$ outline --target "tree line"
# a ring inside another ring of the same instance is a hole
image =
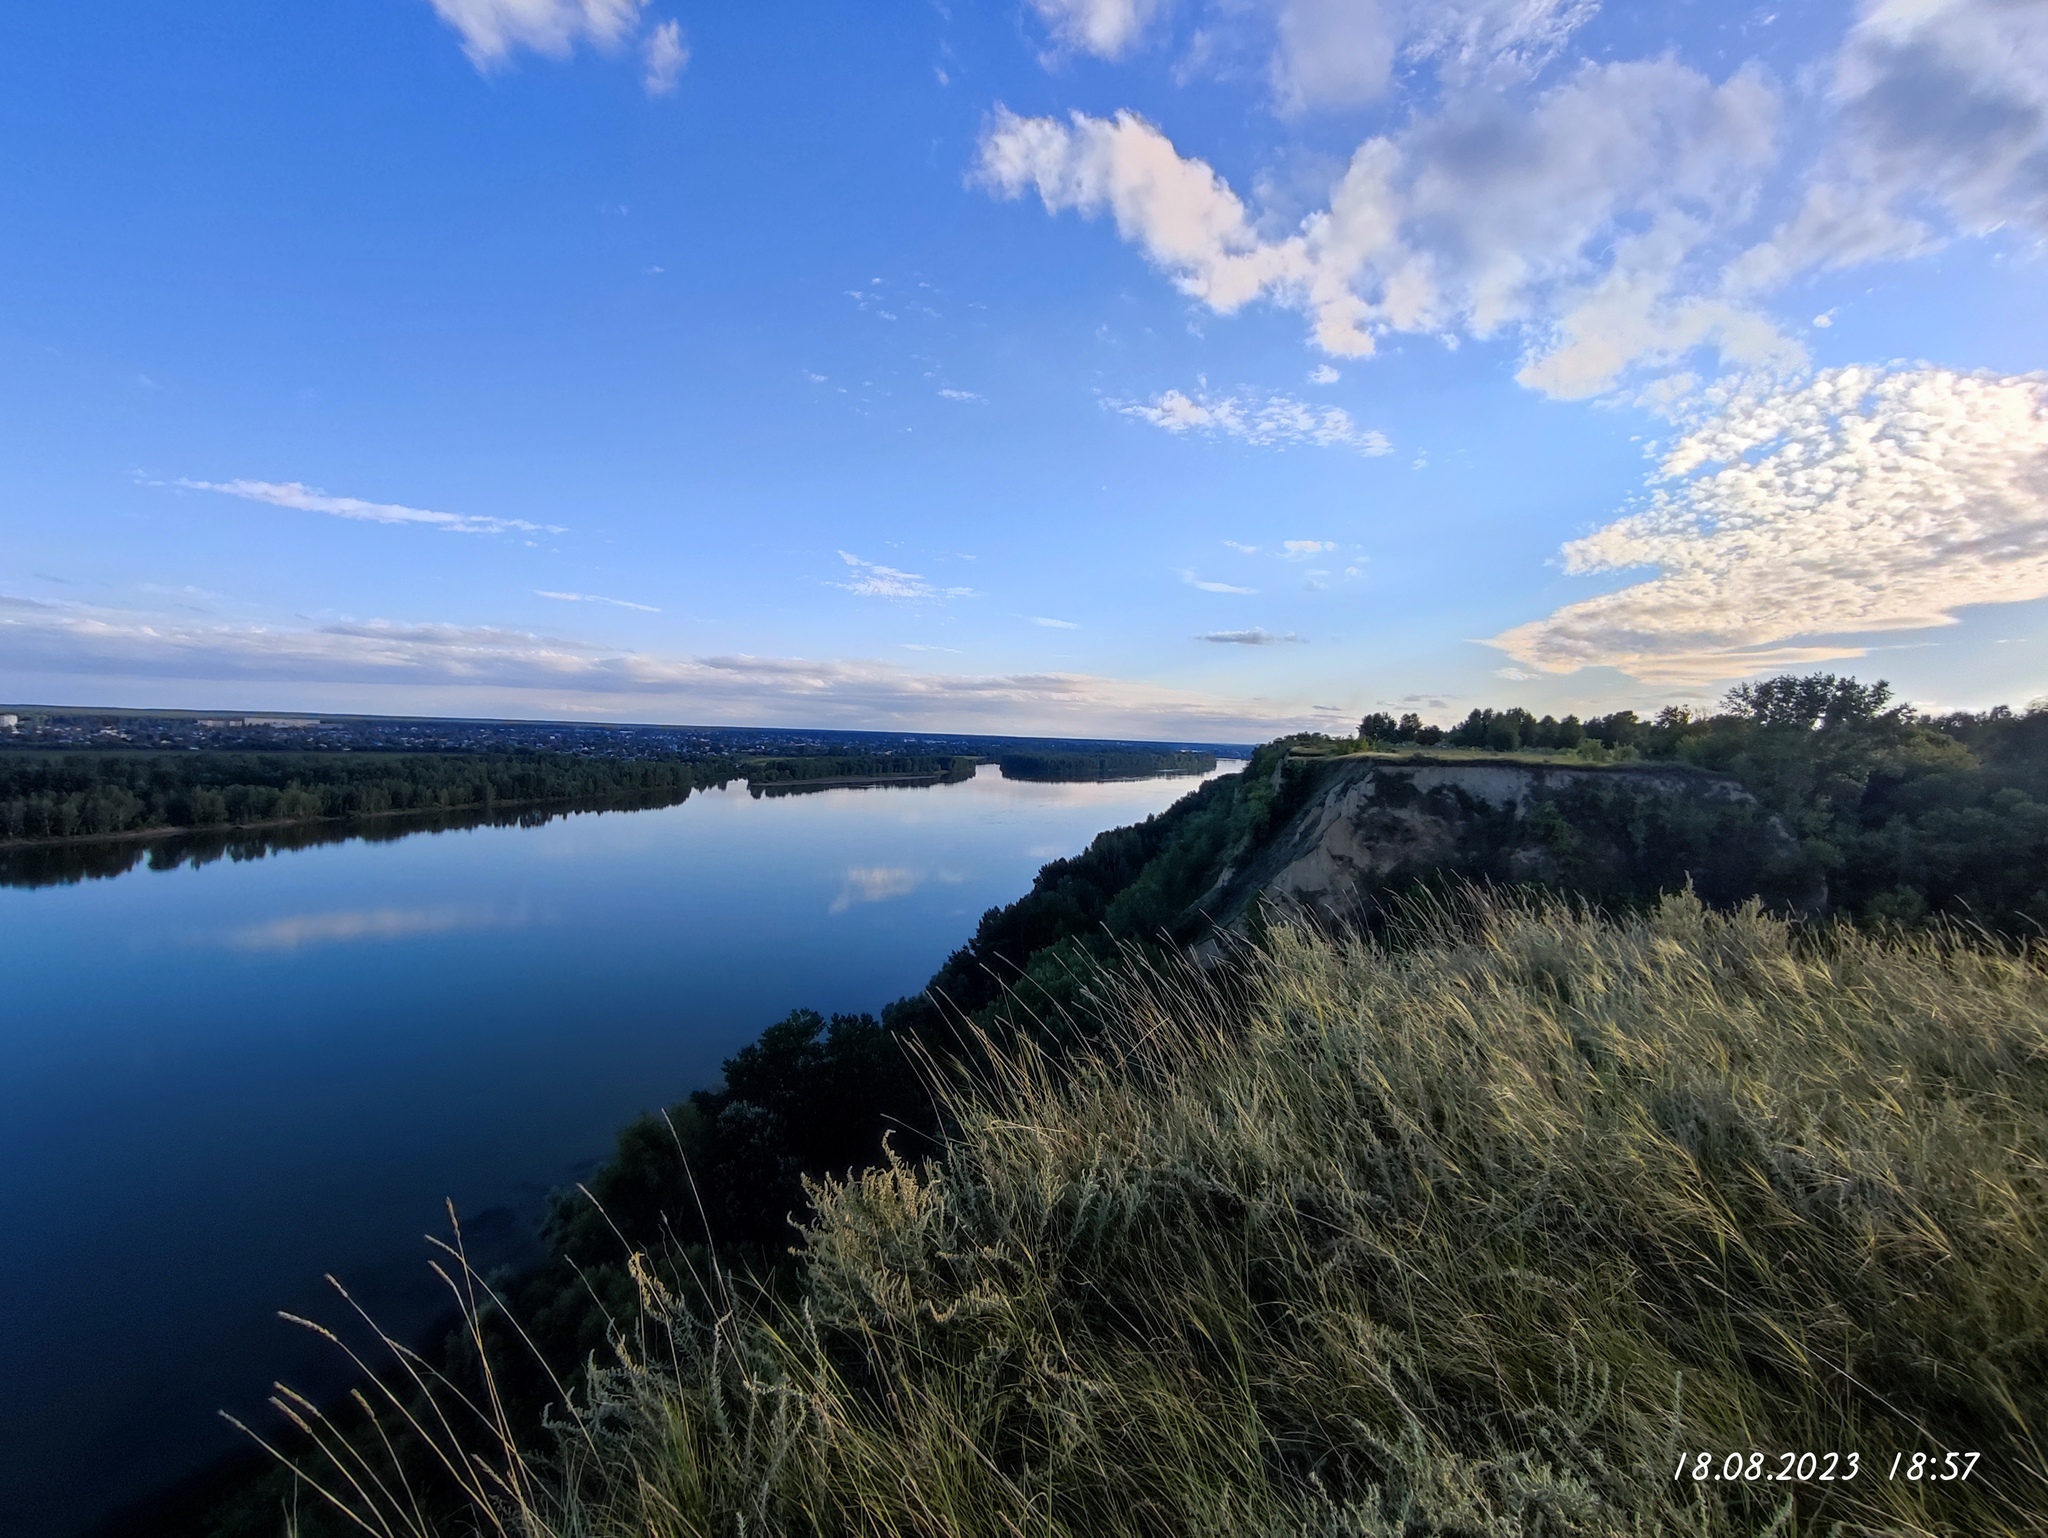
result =
[[[764,785],[852,777],[929,776],[952,781],[973,775],[972,755],[808,755],[783,758],[604,758],[538,751],[487,753],[76,751],[0,751],[0,842],[103,838],[146,831],[223,829],[408,813],[489,812],[501,807],[572,801],[673,801],[742,776]]]
[[[1190,751],[1156,752],[1018,752],[1001,753],[997,761],[1001,775],[1007,779],[1048,782],[1097,781],[1149,778],[1158,776],[1207,773],[1215,769],[1217,760],[1214,754]]]
[[[972,755],[823,755],[745,761],[742,769],[751,786],[794,784],[823,779],[888,778],[934,778],[951,783],[971,778],[980,759]]]
[[[1590,719],[1538,717],[1523,709],[1475,710],[1453,729],[1425,726],[1414,716],[1369,715],[1360,725],[1360,745],[1384,748],[1448,746],[1505,751],[1558,750],[1597,760],[1678,763],[1733,776],[1785,824],[1827,890],[1829,912],[1862,919],[1915,922],[1936,914],[2020,935],[2048,930],[2048,708],[1926,714],[1895,698],[1889,684],[1823,674],[1774,678],[1735,687],[1711,713],[1670,706],[1647,718],[1626,710]]]

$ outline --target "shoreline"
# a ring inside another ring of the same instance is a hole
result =
[[[253,822],[194,825],[167,825],[105,833],[80,834],[30,839],[0,840],[0,857],[18,851],[198,836],[212,837],[413,817],[481,815],[529,807],[579,803],[594,809],[635,796],[670,796],[681,801],[700,790],[713,787],[694,785],[682,790],[623,792],[606,797],[568,796],[498,800],[447,807],[416,807],[328,816],[275,819]]]
[[[925,788],[948,783],[966,783],[966,779],[950,779],[946,773],[861,776],[842,776],[757,782],[747,778],[750,795],[758,796],[775,796],[823,789],[891,787]]]

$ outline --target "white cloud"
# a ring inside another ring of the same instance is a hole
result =
[[[1199,635],[1194,639],[1212,643],[1260,646],[1274,644],[1289,644],[1300,643],[1303,638],[1293,633],[1273,634],[1258,628],[1216,631]]]
[[[1081,628],[1076,622],[1041,616],[1035,616],[1030,620],[1033,625],[1045,628],[1068,630]]]
[[[1896,197],[1916,197],[1938,203],[1959,230],[1981,235],[2010,220],[2048,234],[2048,10],[2026,0],[1867,0],[1839,58],[1833,89],[1849,135],[1842,154],[1856,183]]]
[[[1118,58],[1137,42],[1148,24],[1165,9],[1164,0],[1029,0],[1032,6],[1061,46],[1110,59]]]
[[[636,29],[646,0],[430,0],[436,13],[462,36],[464,51],[479,70],[488,70],[505,62],[515,52],[523,48],[556,59],[567,57],[580,41],[603,47],[616,47]]]
[[[1831,134],[1794,213],[1732,266],[1731,287],[1765,290],[1806,271],[1923,255],[1954,235],[1987,236],[2004,227],[2048,236],[2048,8],[2021,0],[1865,0],[1833,64],[1827,90]]]
[[[1810,74],[1820,91],[1819,149],[1780,176],[1779,89],[1753,62],[1718,82],[1674,57],[1579,65],[1533,92],[1528,87],[1597,9],[1584,0],[1212,0],[1182,69],[1242,78],[1269,46],[1265,69],[1282,111],[1354,106],[1400,89],[1416,93],[1402,126],[1362,142],[1320,208],[1303,217],[1252,208],[1205,161],[1181,155],[1164,132],[1136,115],[1022,118],[1000,108],[982,135],[979,176],[999,196],[1036,192],[1049,211],[1112,216],[1120,233],[1193,300],[1227,315],[1260,298],[1307,314],[1315,344],[1333,358],[1368,356],[1387,334],[1518,338],[1525,346],[1521,383],[1572,399],[1608,391],[1630,370],[1669,367],[1702,348],[1739,370],[1796,370],[1805,354],[1758,306],[1801,273],[1922,255],[1959,236],[2048,237],[2048,6],[2037,0],[1862,0],[1839,50]]]
[[[1283,559],[1302,560],[1334,552],[1339,548],[1335,541],[1315,540],[1287,540],[1282,542]]]
[[[1150,402],[1104,401],[1105,406],[1177,434],[1191,431],[1234,437],[1258,446],[1282,448],[1305,445],[1350,448],[1371,457],[1392,451],[1386,436],[1376,430],[1358,428],[1346,411],[1335,406],[1313,406],[1284,395],[1215,397],[1204,392],[1192,397],[1178,390],[1170,390]]]
[[[525,715],[599,711],[614,718],[1021,731],[1115,737],[1266,736],[1319,722],[1315,708],[1288,700],[1216,696],[1139,681],[1057,671],[986,674],[926,673],[865,659],[819,660],[739,654],[682,658],[608,650],[583,641],[495,627],[367,621],[303,628],[188,623],[154,614],[50,604],[0,595],[0,672],[18,680],[117,679],[138,690],[151,683],[262,686],[266,694],[347,696],[362,708]]]
[[[642,612],[653,613],[662,612],[657,607],[610,597],[563,591],[535,590],[536,596],[558,601],[604,604]]]
[[[1596,0],[1209,0],[1177,69],[1183,79],[1202,74],[1238,79],[1254,70],[1261,52],[1274,106],[1283,114],[1358,108],[1390,95],[1399,74],[1426,65],[1442,83],[1494,87],[1526,78],[1541,69],[1597,10]],[[1032,0],[1066,46],[1115,58],[1140,38],[1149,23],[1171,9],[1161,0]]]
[[[1403,52],[1409,59],[1434,61],[1443,76],[1454,83],[1501,84],[1534,75],[1561,52],[1575,32],[1598,13],[1597,0],[1413,0],[1408,10],[1408,31]]]
[[[493,534],[512,532],[566,532],[559,526],[535,524],[527,521],[451,513],[330,495],[297,482],[275,483],[246,479],[220,483],[181,478],[168,484],[185,489],[213,492],[300,511],[316,512],[358,521],[429,526],[456,533]]]
[[[1005,198],[1036,190],[1049,211],[1072,209],[1089,216],[1109,211],[1124,238],[1141,245],[1155,265],[1172,275],[1180,288],[1221,313],[1231,312],[1268,291],[1298,280],[1305,268],[1298,241],[1276,246],[1265,244],[1255,232],[1241,201],[1205,162],[1181,158],[1163,133],[1128,110],[1107,121],[1075,112],[1067,124],[1052,118],[1022,118],[999,106],[983,136],[976,164],[983,183]]]
[[[1320,385],[1331,385],[1341,380],[1341,372],[1328,364],[1320,364],[1309,373],[1310,382]]]
[[[1276,8],[1276,44],[1268,71],[1276,101],[1283,112],[1296,113],[1319,107],[1352,107],[1376,101],[1388,90],[1399,41],[1397,18],[1376,0],[1280,0]]]
[[[838,554],[850,569],[851,581],[830,584],[862,596],[896,599],[926,600],[944,597],[973,597],[972,589],[962,587],[937,588],[921,575],[870,562],[842,550]]]
[[[977,393],[950,387],[942,387],[937,392],[942,398],[967,403],[985,403],[985,397]]]
[[[1796,213],[1735,265],[1734,281],[1753,288],[1768,287],[1811,268],[1836,268],[1929,252],[1951,233],[1984,237],[2005,226],[2048,235],[2048,8],[2018,0],[1866,0],[1834,64],[1828,97],[1834,113],[1833,134]]]
[[[660,24],[648,33],[643,45],[644,73],[643,84],[648,94],[657,96],[673,93],[692,56],[682,34],[679,22],[672,19]]]
[[[1745,366],[1796,362],[1801,354],[1762,318],[1715,291],[1718,271],[1706,265],[1741,219],[1760,172],[1773,161],[1778,95],[1761,73],[1747,67],[1719,84],[1672,59],[1584,66],[1530,100],[1488,90],[1454,95],[1440,111],[1360,144],[1325,207],[1286,232],[1267,232],[1206,162],[1181,156],[1163,132],[1135,115],[1024,118],[999,108],[983,134],[978,165],[983,184],[1004,198],[1035,191],[1050,212],[1110,213],[1120,232],[1191,297],[1224,314],[1262,297],[1307,312],[1317,345],[1332,356],[1368,356],[1381,332],[1484,337],[1515,329],[1532,347],[1524,382],[1558,395],[1593,394],[1635,362],[1665,360],[1707,342]]]
[[[1185,583],[1199,590],[1212,593],[1246,595],[1257,593],[1256,589],[1215,581],[1200,579],[1192,570],[1181,570],[1178,574]]]
[[[1256,554],[1259,547],[1245,544],[1225,538],[1222,542],[1226,547],[1246,555]]]
[[[1658,479],[1679,485],[1654,491],[1648,506],[1564,547],[1567,572],[1596,573],[1654,567],[1656,576],[1497,635],[1491,643],[1518,661],[1554,674],[1604,664],[1656,683],[1704,683],[1776,668],[1863,654],[1859,636],[1953,624],[1959,607],[2048,597],[2048,377],[1845,367],[1790,388],[1761,384],[1725,394],[1668,453]]]

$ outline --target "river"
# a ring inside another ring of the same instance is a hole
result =
[[[721,1059],[794,1007],[868,1011],[919,987],[991,907],[1018,897],[1043,862],[1080,851],[1099,830],[1144,819],[1193,788],[1192,778],[1071,786],[1009,782],[987,767],[962,784],[755,797],[741,784],[662,808],[560,815],[534,825],[374,826],[273,839],[161,847],[152,861],[131,845],[42,854],[0,888],[0,1326],[0,1534],[60,1538],[236,1444],[215,1410],[257,1415],[272,1378],[331,1387],[332,1358],[275,1311],[336,1312],[320,1278],[332,1271],[401,1329],[435,1308],[423,1234],[442,1230],[444,1198],[466,1214],[489,1260],[524,1256],[546,1193],[590,1169],[622,1122],[715,1080]]]

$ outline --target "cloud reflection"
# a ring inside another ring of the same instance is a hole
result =
[[[908,895],[916,890],[923,881],[922,875],[905,867],[853,867],[847,871],[845,883],[828,910],[833,914],[843,913],[858,903],[874,903]]]
[[[310,947],[368,941],[384,941],[515,926],[525,922],[524,913],[507,914],[497,909],[472,905],[447,905],[421,909],[383,908],[348,910],[288,916],[232,929],[222,938],[229,948],[248,951],[295,951]]]

